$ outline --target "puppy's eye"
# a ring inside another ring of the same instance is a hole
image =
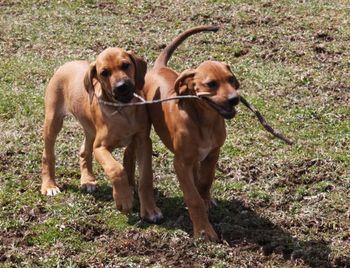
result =
[[[211,81],[210,81],[207,83],[206,84],[210,89],[214,89],[218,88],[218,82],[213,80]]]
[[[127,70],[129,68],[130,64],[131,63],[123,62],[121,66],[122,71],[123,70]]]
[[[228,79],[228,83],[233,84],[237,83],[236,82],[236,79],[232,76],[231,75]]]
[[[108,70],[104,70],[99,74],[102,76],[106,78],[110,76],[111,74],[112,73]]]
[[[239,83],[235,77],[234,76],[230,76],[228,79],[228,83],[229,83],[237,89],[238,89],[240,85],[239,84]]]

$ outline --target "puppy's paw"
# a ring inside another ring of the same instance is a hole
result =
[[[95,181],[96,182],[91,182],[81,183],[81,189],[89,193],[92,193],[96,191],[97,186],[97,182]]]
[[[58,194],[59,192],[60,194],[60,188],[59,190],[58,186],[53,186],[49,187],[42,187],[41,192],[44,195],[50,196],[54,196]]]
[[[117,209],[121,211],[123,213],[127,214],[131,213],[133,206],[133,191],[131,187],[128,189],[121,189],[117,190],[113,189],[113,197],[115,201]]]
[[[158,224],[162,222],[164,218],[162,213],[160,209],[157,207],[153,207],[155,208],[147,209],[142,209],[141,213],[140,214],[142,219],[149,223]]]
[[[97,182],[94,176],[84,174],[86,175],[82,175],[80,179],[81,187],[81,189],[87,191],[85,192],[91,193],[95,191],[97,187]]]
[[[206,229],[196,230],[194,232],[194,237],[196,238],[203,239],[206,241],[218,242],[219,240],[218,236],[212,226],[209,223],[209,225],[204,228]]]

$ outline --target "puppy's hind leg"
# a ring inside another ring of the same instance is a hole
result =
[[[55,156],[54,147],[57,136],[60,131],[62,127],[65,114],[58,110],[57,110],[48,103],[45,110],[45,118],[43,132],[44,144],[44,148],[42,158],[42,169],[41,176],[42,178],[41,193],[49,196],[53,196],[60,192],[60,191],[55,181]]]
[[[211,199],[211,194],[210,192],[212,184],[214,180],[215,174],[215,170],[216,166],[219,156],[220,149],[218,148],[212,151],[200,164],[200,173],[199,178],[196,184],[197,189],[205,203],[208,210],[210,208],[212,200]]]
[[[124,152],[123,161],[123,165],[127,174],[130,186],[133,188],[135,188],[135,172],[136,152],[136,143],[134,139],[126,148]]]
[[[93,174],[92,163],[92,157],[93,147],[94,137],[92,137],[86,130],[85,133],[85,138],[81,147],[80,154],[79,153],[80,158],[80,162],[81,178],[80,177],[81,184],[81,188],[85,190],[89,193],[94,192],[96,189],[96,185],[97,183],[95,178]]]
[[[138,190],[140,201],[140,214],[141,218],[152,223],[159,223],[162,221],[163,217],[161,210],[156,206],[154,195],[153,179],[152,162],[152,142],[149,136],[149,133],[144,133],[136,137],[136,156],[140,177],[139,181]]]

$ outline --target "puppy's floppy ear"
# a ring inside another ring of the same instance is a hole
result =
[[[221,62],[233,76],[235,78],[234,83],[235,88],[237,89],[241,86],[240,85],[238,81],[232,71],[229,65],[224,62]]]
[[[220,62],[221,64],[225,66],[228,70],[228,71],[232,73],[230,66],[226,63],[224,62]]]
[[[190,91],[194,90],[194,84],[193,79],[196,73],[196,71],[192,69],[188,69],[184,71],[183,71],[176,80],[174,86],[175,92],[176,90],[177,95],[182,95],[189,92]]]
[[[142,58],[138,56],[134,53],[132,51],[128,51],[129,56],[133,63],[135,67],[135,85],[136,89],[140,91],[143,88],[145,81],[144,79],[146,74],[147,68],[147,64]]]
[[[94,95],[94,90],[93,79],[96,78],[96,62],[92,62],[94,63],[91,63],[89,68],[86,72],[84,79],[84,84],[85,88],[89,95],[89,100],[91,105]]]

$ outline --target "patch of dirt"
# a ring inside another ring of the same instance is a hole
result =
[[[315,53],[315,56],[317,60],[323,63],[329,63],[336,64],[340,62],[342,58],[342,53],[338,52],[334,52],[330,51],[322,44],[318,44],[314,45],[313,49]]]
[[[316,39],[323,41],[329,42],[334,40],[334,36],[333,38],[329,33],[321,31],[319,31],[315,36]]]
[[[0,170],[7,170],[9,169],[12,162],[11,158],[15,155],[15,152],[11,151],[7,151],[5,152],[1,152],[0,155]]]
[[[231,167],[223,163],[218,166],[218,170],[223,173],[227,177],[233,176],[232,179],[243,180],[249,183],[260,180],[261,181],[265,180],[266,178],[279,177],[280,179],[276,185],[276,187],[284,185],[292,186],[296,186],[300,184],[305,184],[314,183],[323,180],[332,180],[340,174],[337,170],[341,167],[336,161],[316,159],[303,159],[296,162],[287,162],[271,163],[269,167],[262,169],[262,167],[267,164],[262,162],[265,161],[257,159],[252,163],[251,161],[245,162],[240,162],[239,166],[236,168]],[[303,176],[307,177],[303,180],[299,179]],[[313,174],[308,178],[307,174]]]
[[[93,224],[88,222],[83,223],[81,222],[75,222],[64,226],[72,229],[75,231],[80,233],[84,240],[88,241],[92,241],[97,240],[100,236],[105,235],[110,235],[109,231],[103,227],[103,223],[99,223],[99,222]]]

